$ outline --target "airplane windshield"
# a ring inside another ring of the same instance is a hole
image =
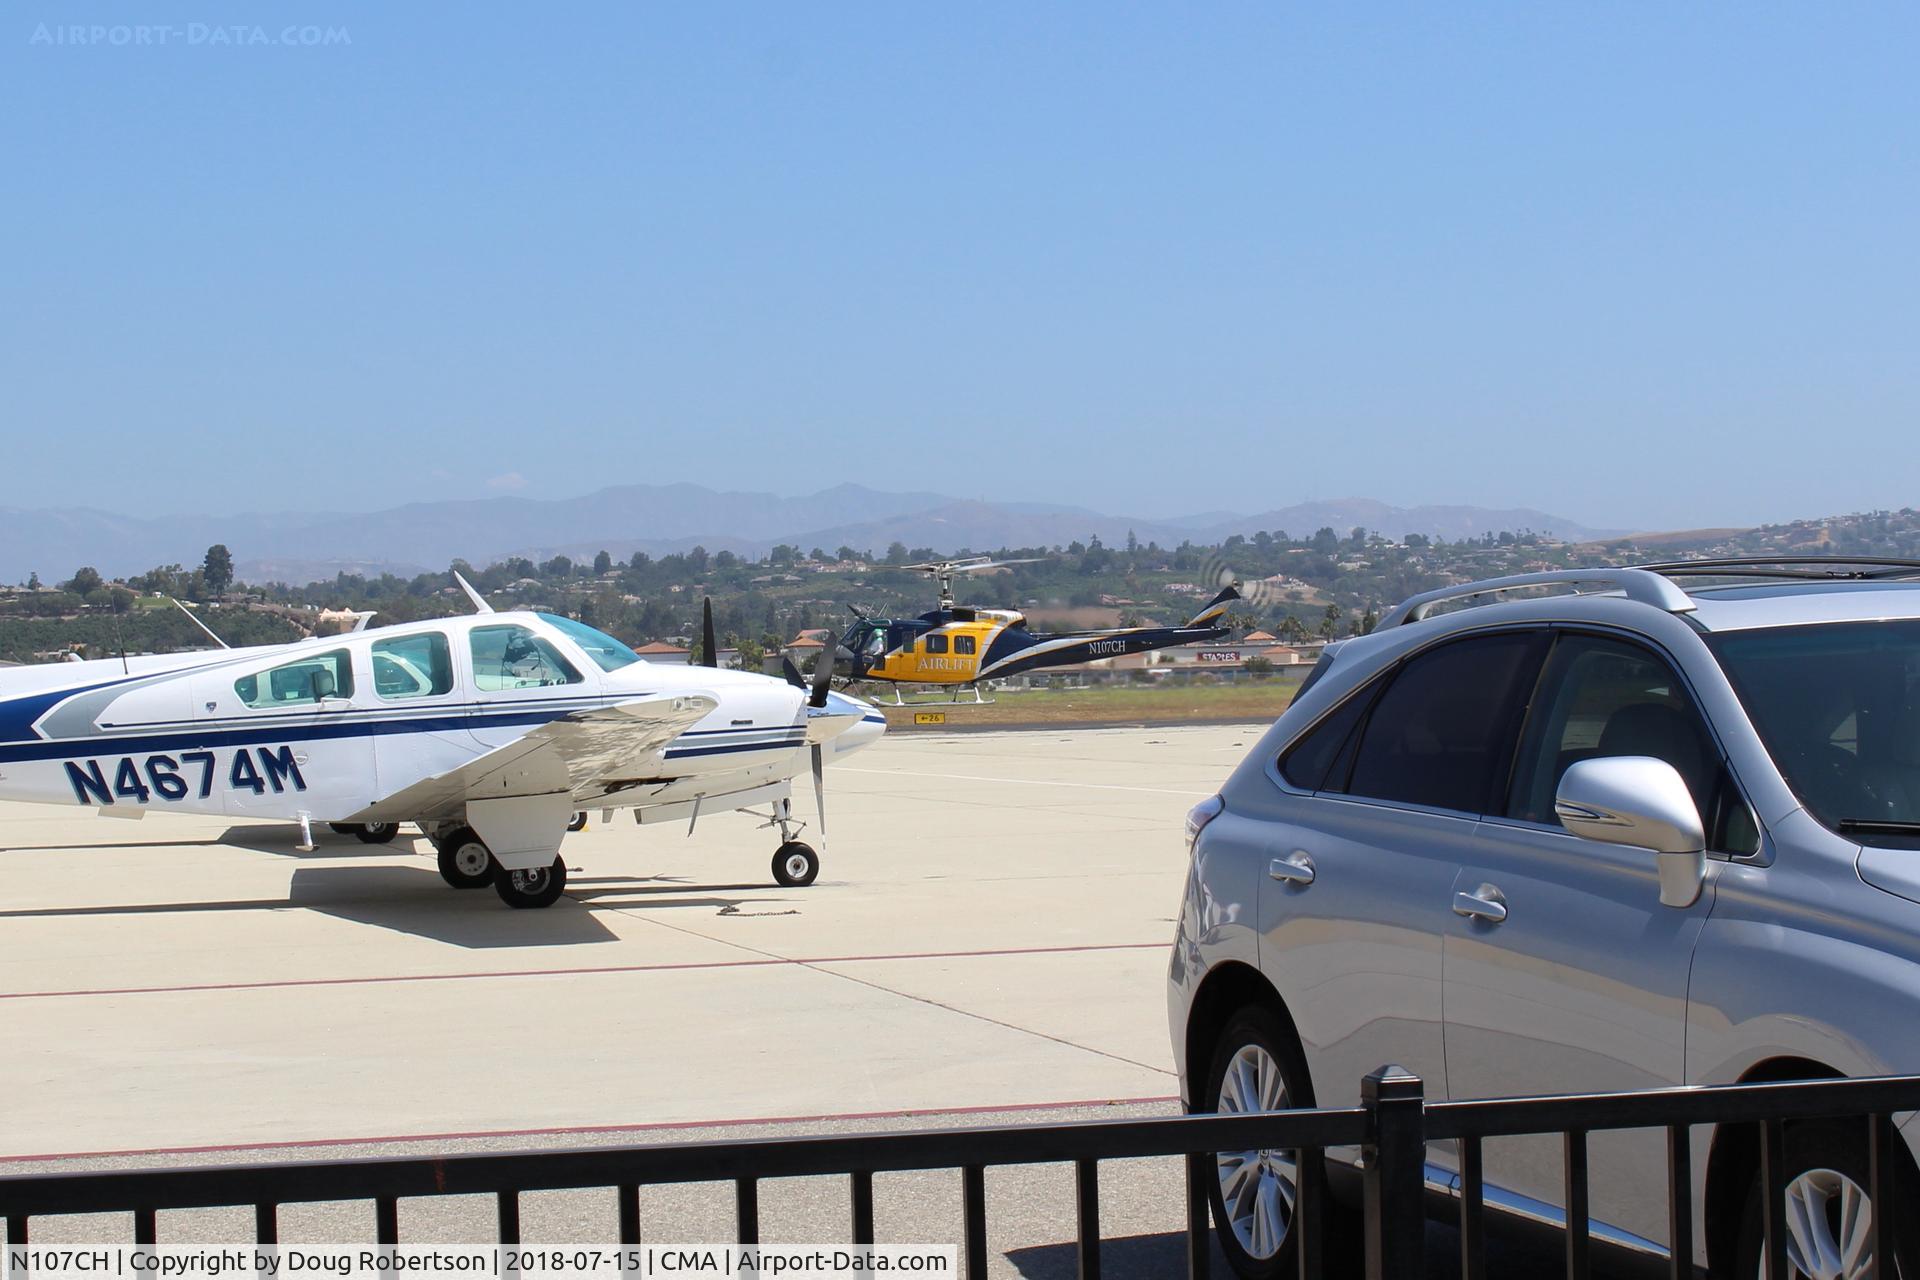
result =
[[[581,622],[556,615],[542,613],[537,616],[559,630],[581,648],[603,671],[611,672],[641,660],[631,648],[613,637]]]

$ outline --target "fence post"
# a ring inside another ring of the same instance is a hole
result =
[[[1387,1065],[1367,1075],[1362,1082],[1362,1106],[1370,1113],[1369,1140],[1364,1149],[1364,1191],[1366,1280],[1418,1280],[1423,1275],[1425,1222],[1424,1185],[1425,1152],[1423,1083],[1419,1077],[1397,1065]]]

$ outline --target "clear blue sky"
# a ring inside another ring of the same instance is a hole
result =
[[[1340,496],[1539,507],[1593,524],[1668,527],[1796,517],[1920,501],[1920,19],[1912,6],[1723,4],[1455,5],[460,5],[19,0],[0,24],[0,442],[0,505],[95,505],[134,513],[361,507],[501,491],[559,497],[615,482],[679,480],[797,493],[845,480],[997,498],[1053,499],[1148,516]],[[214,43],[212,26],[344,28],[351,43],[317,47]],[[167,44],[72,43],[71,25],[169,26]]]

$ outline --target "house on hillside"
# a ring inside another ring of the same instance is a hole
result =
[[[667,664],[686,664],[690,658],[690,650],[666,643],[657,641],[638,647],[634,652],[645,661]]]

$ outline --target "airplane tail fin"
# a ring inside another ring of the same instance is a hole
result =
[[[1217,627],[1222,625],[1221,621],[1231,605],[1242,598],[1240,594],[1234,586],[1230,585],[1226,587],[1189,621],[1184,625],[1188,628]]]

